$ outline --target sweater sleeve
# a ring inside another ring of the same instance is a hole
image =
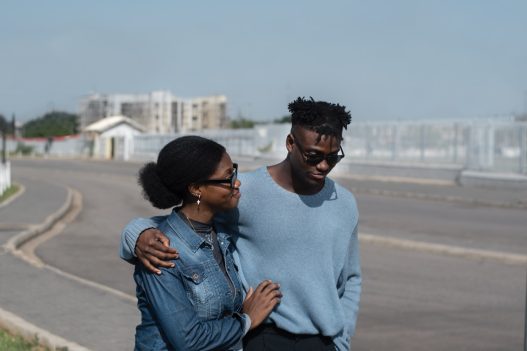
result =
[[[361,276],[360,259],[358,235],[358,223],[354,229],[350,243],[349,255],[348,257],[347,266],[345,270],[346,274],[346,281],[343,294],[340,300],[346,319],[345,329],[334,338],[333,341],[338,351],[350,351],[351,338],[354,334],[358,315],[362,280]]]
[[[145,218],[135,218],[128,223],[121,233],[120,252],[120,257],[130,263],[134,263],[135,255],[135,246],[138,238],[141,233],[147,229],[151,228],[155,228],[168,217],[166,216],[155,216],[157,217]]]

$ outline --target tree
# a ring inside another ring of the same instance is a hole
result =
[[[12,114],[12,117],[10,127],[10,133],[12,136],[16,136],[16,123],[15,114]]]
[[[255,122],[249,119],[248,119],[241,117],[240,118],[233,120],[230,123],[230,128],[234,129],[253,128],[255,124]]]
[[[285,124],[291,123],[291,115],[284,115],[284,116],[278,119],[276,119],[273,121],[274,123]]]
[[[48,137],[69,135],[78,133],[78,116],[72,113],[57,111],[46,113],[46,114],[36,119],[30,121],[24,124],[22,134],[25,137]]]

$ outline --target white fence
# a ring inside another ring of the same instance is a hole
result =
[[[52,141],[45,138],[10,138],[6,140],[6,149],[9,154],[52,155],[58,157],[70,157],[89,156],[91,142],[80,135],[74,135],[70,136],[54,138]]]
[[[5,163],[1,163],[0,161],[0,195],[2,195],[6,189],[7,190],[11,185],[11,171],[10,164],[8,161]]]
[[[510,122],[461,121],[447,122],[399,122],[353,123],[344,134],[343,149],[346,155],[345,160],[388,162],[401,164],[444,165],[455,165],[468,170],[508,173],[527,174],[527,123]],[[213,139],[224,145],[231,155],[270,158],[282,158],[286,155],[285,138],[290,129],[290,125],[260,125],[252,129],[240,130],[221,130],[201,132],[197,134]],[[154,159],[165,144],[179,135],[142,135],[133,139],[129,158],[139,160]]]
[[[343,148],[346,156],[343,162],[356,161],[388,162],[397,164],[452,165],[468,170],[472,170],[504,173],[527,174],[527,122],[472,120],[459,120],[457,121],[401,121],[366,123],[352,123],[344,135]],[[102,138],[96,143],[79,136],[56,140],[46,146],[46,140],[8,140],[8,151],[13,152],[22,144],[33,147],[33,152],[57,156],[90,157],[99,157],[127,160],[154,160],[161,148],[171,140],[182,134],[161,135],[157,134],[142,134],[131,139],[117,138]],[[282,158],[286,155],[285,138],[290,129],[290,125],[258,125],[252,129],[234,130],[208,130],[195,133],[215,140],[224,145],[231,155],[267,158]]]

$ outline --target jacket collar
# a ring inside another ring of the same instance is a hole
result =
[[[186,221],[181,218],[176,209],[175,208],[169,216],[167,220],[170,226],[175,232],[187,245],[195,253],[206,241],[202,237],[195,233]],[[227,234],[220,231],[216,231],[218,241],[227,243],[232,245],[232,240],[231,236]]]
[[[198,250],[205,241],[202,237],[197,234],[192,230],[187,222],[182,219],[175,209],[174,209],[167,219],[168,224],[189,248],[194,252]]]

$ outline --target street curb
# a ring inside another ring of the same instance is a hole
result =
[[[25,192],[25,188],[22,184],[13,182],[12,185],[15,185],[19,187],[18,191],[7,199],[4,202],[0,203],[0,209],[8,205],[19,197]]]
[[[43,223],[33,226],[29,229],[22,232],[9,239],[7,243],[4,246],[6,250],[14,254],[17,249],[26,242],[46,231],[50,228],[62,217],[68,212],[72,204],[72,200],[73,196],[72,190],[68,187],[67,189],[68,191],[66,200],[62,207],[54,213],[50,215],[45,219]]]
[[[0,308],[0,326],[14,334],[20,335],[30,341],[36,337],[41,345],[51,348],[52,350],[61,349],[65,349],[69,351],[90,351],[90,350],[73,342],[53,334],[26,321],[20,317],[10,312],[4,310]],[[3,245],[4,249],[19,258],[20,254],[18,248],[25,243],[48,230],[66,214],[70,209],[72,205],[73,193],[72,189],[68,187],[68,191],[65,203],[54,213],[45,218],[43,223],[31,227],[31,228],[20,233],[11,238],[7,243]]]
[[[70,351],[90,351],[89,349],[55,335],[30,323],[16,315],[0,308],[0,328],[7,330],[10,334],[18,335],[29,341],[37,339],[38,345],[44,345],[52,350],[62,349]]]
[[[41,260],[34,252],[38,247],[47,241],[57,236],[62,234],[66,226],[74,220],[82,210],[82,196],[80,192],[74,189],[70,189],[72,194],[72,200],[69,209],[61,216],[47,229],[42,231],[37,235],[25,241],[19,245],[17,249],[13,254],[36,268],[44,268],[52,271],[57,274],[87,286],[101,290],[133,303],[137,304],[137,299],[135,295],[131,295],[105,285],[89,280],[80,277],[62,270],[56,267],[50,265]]]
[[[359,233],[359,241],[365,243],[376,244],[410,250],[431,253],[478,260],[485,259],[507,264],[516,265],[527,266],[527,255],[516,254],[504,252],[467,248],[456,246],[419,241],[389,237],[378,235],[363,233]]]

